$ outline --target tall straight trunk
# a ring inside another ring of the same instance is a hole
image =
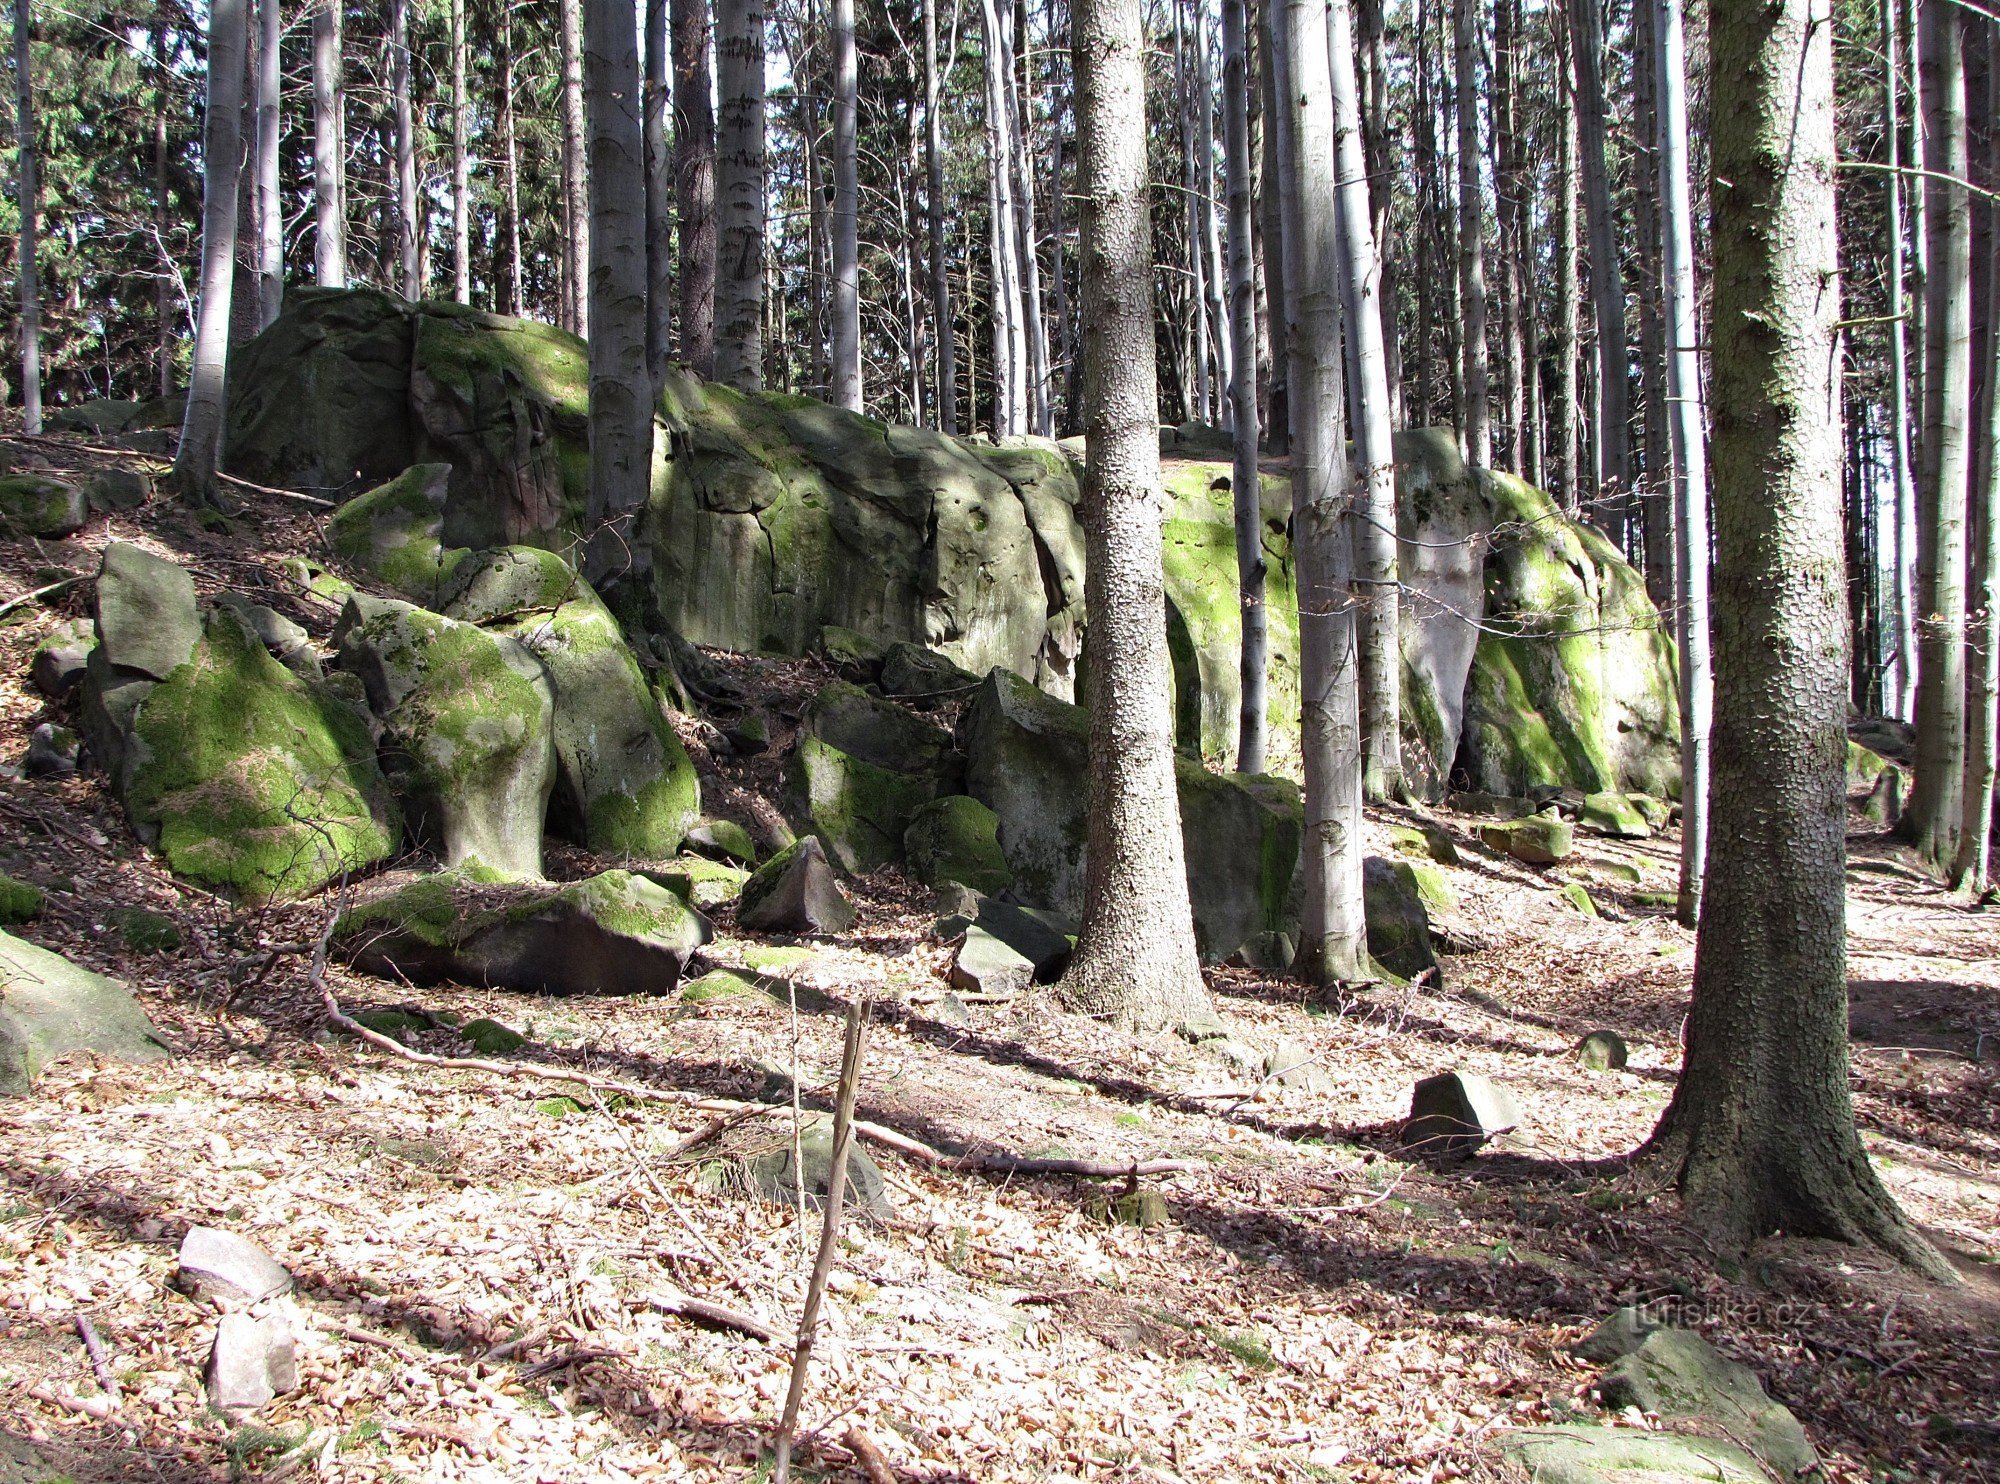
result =
[[[1064,136],[1066,104],[1059,64],[1052,67],[1049,177],[1051,230],[1050,314],[1055,333],[1055,351],[1049,379],[1048,398],[1051,404],[1051,430],[1066,436],[1074,431],[1078,404],[1075,334],[1067,285],[1067,200],[1064,185]],[[1058,12],[1058,0],[1049,0],[1045,21],[1048,36],[1056,36],[1067,19],[1066,12]],[[1062,407],[1061,418],[1055,417],[1055,405],[1059,399]]]
[[[1973,434],[1980,447],[1967,510],[1968,548],[1966,694],[1967,739],[1964,769],[1962,837],[1953,867],[1954,884],[1978,894],[1986,892],[1996,789],[1996,754],[2000,754],[2000,626],[2000,255],[1989,245],[2000,236],[2000,216],[1989,197],[1979,208],[1991,223],[1988,247],[1977,269],[1983,274],[1988,321],[1984,352],[1985,387],[1980,418]],[[1994,49],[1990,32],[1982,38],[1988,64],[1981,116],[1985,170],[1981,185],[1990,190],[2000,181],[2000,49]]]
[[[1251,178],[1248,57],[1248,0],[1223,0],[1223,99],[1228,232],[1229,328],[1232,350],[1231,398],[1233,443],[1232,494],[1241,623],[1238,771],[1262,774],[1266,766],[1268,719],[1268,626],[1259,451],[1255,288],[1252,258],[1253,182]]]
[[[1641,540],[1642,571],[1649,597],[1662,612],[1670,607],[1674,597],[1672,504],[1667,495],[1666,466],[1671,463],[1663,292],[1663,259],[1657,145],[1659,132],[1656,66],[1656,12],[1651,2],[1636,5],[1631,28],[1634,87],[1632,196],[1636,225],[1637,302],[1643,460],[1633,459],[1633,505]]]
[[[247,0],[211,0],[203,140],[203,210],[200,297],[184,421],[174,472],[175,483],[190,502],[212,506],[219,503],[217,479],[225,412],[225,382],[237,241],[245,68],[248,37]],[[17,0],[17,27],[29,0]]]
[[[1085,537],[1090,769],[1084,916],[1076,952],[1055,992],[1067,1007],[1145,1029],[1212,1024],[1215,1018],[1198,968],[1176,790],[1160,531],[1164,510],[1158,457],[1151,244],[1147,184],[1143,31],[1140,0],[1073,0],[1072,31],[1078,115],[1086,455],[1081,507]]]
[[[174,292],[167,243],[171,217],[168,124],[170,70],[167,57],[167,21],[163,4],[155,8],[151,31],[151,55],[154,71],[153,122],[153,227],[161,271],[156,272],[154,302],[156,322],[156,393],[163,398],[172,394],[176,376],[175,353],[178,340],[174,310]],[[25,210],[22,215],[25,234],[32,235],[34,216]],[[20,137],[25,141],[33,138],[30,128],[21,128]],[[18,79],[29,79],[29,68],[18,68]],[[32,200],[32,192],[23,191],[23,200]]]
[[[993,432],[1000,436],[1019,434],[1026,428],[1026,348],[1023,330],[1010,139],[1005,30],[997,0],[982,0],[989,210],[988,254],[992,311],[994,398]]]
[[[1574,43],[1560,7],[1551,7],[1550,17],[1563,63],[1558,72],[1557,235],[1555,352],[1556,390],[1552,421],[1558,440],[1557,469],[1564,509],[1574,515],[1582,509],[1582,413],[1579,382],[1581,317],[1579,295],[1582,261],[1577,201],[1580,168],[1573,68],[1567,62]]]
[[[1918,537],[1918,664],[1915,776],[1903,827],[1922,857],[1941,873],[1955,864],[1962,835],[1965,746],[1966,516],[1970,466],[1968,431],[1972,391],[1971,240],[1963,26],[1958,8],[1947,0],[1920,0],[1920,84],[1926,141],[1928,257],[1926,276],[1925,418]]]
[[[453,222],[453,289],[455,301],[469,305],[472,293],[471,254],[471,196],[469,143],[468,52],[466,0],[450,0],[448,19],[451,60],[451,142]]]
[[[558,0],[558,35],[561,72],[559,96],[559,110],[562,145],[562,191],[568,228],[563,246],[567,328],[587,339],[590,333],[589,308],[590,220],[582,46],[582,0]],[[393,5],[407,4],[407,0],[390,0]]]
[[[1354,498],[1344,437],[1338,192],[1334,173],[1335,125],[1325,9],[1313,0],[1283,0],[1274,68],[1281,78],[1293,167],[1281,184],[1287,229],[1287,306],[1291,345],[1293,529],[1299,600],[1302,754],[1304,777],[1304,900],[1294,971],[1313,983],[1355,981],[1369,976],[1362,894],[1362,770],[1351,536]]]
[[[1362,793],[1377,802],[1406,794],[1400,734],[1400,607],[1395,460],[1386,357],[1380,308],[1381,276],[1372,223],[1358,84],[1355,71],[1350,0],[1331,0],[1328,10],[1337,270],[1352,383],[1348,388],[1357,481],[1350,522],[1357,618]],[[1450,759],[1440,759],[1439,770],[1449,769]]]
[[[588,563],[594,581],[618,575],[643,547],[630,539],[629,523],[646,502],[651,471],[653,380],[646,353],[648,287],[646,170],[636,15],[632,0],[585,0],[583,15],[590,225],[589,312],[589,429],[590,475],[587,511],[592,533]]]
[[[1417,204],[1415,215],[1416,402],[1415,422],[1422,427],[1434,423],[1436,404],[1434,341],[1437,317],[1435,309],[1437,220],[1435,193],[1439,164],[1434,127],[1436,113],[1430,70],[1426,64],[1428,25],[1426,0],[1417,0],[1413,64],[1417,108],[1412,130]],[[1447,271],[1456,272],[1455,263]]]
[[[1257,50],[1260,96],[1263,104],[1262,177],[1265,186],[1261,194],[1263,264],[1268,315],[1270,364],[1265,422],[1265,441],[1272,453],[1285,454],[1290,446],[1288,319],[1285,301],[1286,270],[1284,214],[1281,203],[1289,176],[1287,112],[1274,62],[1282,22],[1276,0],[1260,0],[1256,14],[1262,19]]]
[[[1567,0],[1579,153],[1589,244],[1589,276],[1596,328],[1596,406],[1593,432],[1595,489],[1587,508],[1622,547],[1625,539],[1631,491],[1628,414],[1629,355],[1626,336],[1624,284],[1618,246],[1618,229],[1607,163],[1607,103],[1602,74],[1603,36],[1601,0]]]
[[[1178,101],[1182,167],[1181,198],[1188,277],[1188,306],[1187,331],[1193,399],[1186,412],[1190,420],[1206,424],[1215,421],[1211,393],[1207,283],[1196,140],[1195,71],[1185,25],[1186,13],[1179,0],[1173,6],[1175,82]]]
[[[957,434],[958,384],[956,341],[949,274],[945,251],[943,160],[939,70],[937,10],[941,0],[922,0],[924,33],[926,216],[932,308],[937,346],[937,428],[946,434]]]
[[[517,60],[513,49],[511,14],[504,5],[500,15],[499,70],[498,83],[504,204],[501,231],[504,245],[506,312],[517,317],[526,311],[519,186],[519,158],[515,102]]]
[[[312,81],[314,140],[316,249],[316,281],[320,287],[345,288],[347,283],[346,162],[345,99],[342,48],[344,0],[324,0],[312,17]]]
[[[1032,98],[1018,56],[1028,48],[1025,5],[1006,0],[1004,12],[1012,18],[1007,49],[1010,161],[1016,205],[1016,243],[1023,314],[1022,330],[1025,347],[1026,430],[1043,437],[1052,434],[1050,382],[1038,247],[1031,146]]]
[[[1458,151],[1459,268],[1462,377],[1465,406],[1461,434],[1467,460],[1483,469],[1492,463],[1487,326],[1487,301],[1483,245],[1477,61],[1484,42],[1479,0],[1453,0],[1454,103]]]
[[[1522,182],[1516,124],[1517,105],[1516,40],[1518,27],[1517,0],[1495,0],[1490,70],[1489,107],[1494,182],[1496,231],[1493,279],[1497,287],[1501,322],[1499,361],[1501,386],[1502,429],[1499,442],[1501,466],[1519,475],[1525,472],[1524,448],[1527,438],[1525,382],[1526,376],[1521,256],[1522,224],[1518,219]]]
[[[1208,296],[1207,317],[1214,334],[1218,421],[1233,420],[1233,410],[1228,404],[1233,371],[1234,350],[1226,298],[1227,266],[1222,244],[1214,171],[1214,128],[1215,98],[1205,0],[1198,0],[1193,13],[1192,39],[1195,51],[1197,114],[1198,187],[1205,254],[1204,279]]]
[[[716,73],[719,95],[716,181],[718,240],[715,296],[714,379],[742,390],[760,390],[763,383],[763,321],[765,272],[766,144],[765,16],[763,0],[716,0]]]
[[[858,412],[863,406],[859,311],[857,130],[856,117],[858,79],[855,37],[854,0],[832,0],[834,79],[832,136],[834,183],[832,250],[833,305],[831,339],[831,399],[835,405]]]
[[[1888,331],[1890,357],[1889,413],[1893,515],[1890,620],[1892,626],[1895,679],[1889,704],[1896,716],[1908,717],[1915,675],[1913,574],[1915,553],[1916,495],[1912,467],[1910,374],[1908,348],[1905,248],[1906,225],[1901,170],[1901,109],[1899,100],[1903,45],[1899,35],[1899,0],[1884,0],[1881,6],[1884,65],[1884,130],[1887,158],[1885,213],[1888,223],[1887,263]]]
[[[1714,802],[1731,827],[1715,834],[1701,913],[1683,1071],[1652,1145],[1674,1165],[1687,1215],[1717,1253],[1732,1258],[1772,1232],[1872,1243],[1946,1281],[1951,1269],[1906,1222],[1880,1183],[1857,1134],[1849,1088],[1845,950],[1845,614],[1841,520],[1833,25],[1825,0],[1776,0],[1765,6],[1716,5],[1710,9],[1716,557]]]
[[[32,32],[31,0],[15,0],[13,35],[16,81],[16,110],[18,153],[18,208],[21,223],[18,244],[18,300],[24,431],[38,435],[42,429],[40,351],[40,302],[37,259],[39,228],[39,187],[32,80],[31,44]]]
[[[268,327],[281,314],[284,288],[283,210],[280,189],[280,145],[282,78],[280,47],[283,30],[280,0],[258,0],[257,14],[260,34],[255,82],[254,185],[256,196],[256,265],[258,328]]]
[[[1675,544],[1674,591],[1679,661],[1682,787],[1682,828],[1678,915],[1684,926],[1696,926],[1706,857],[1712,688],[1709,623],[1709,567],[1711,556],[1694,254],[1683,0],[1657,0],[1654,30],[1666,363]]]
[[[415,128],[409,25],[409,0],[389,0],[392,109],[394,139],[396,220],[401,292],[409,301],[421,298],[423,290],[419,246],[420,231]]]
[[[710,25],[708,0],[670,0],[675,156],[674,166],[679,266],[679,359],[700,378],[714,375],[717,256],[715,124],[709,63]]]
[[[642,115],[645,156],[647,317],[646,322],[646,357],[654,387],[661,386],[671,354],[673,288],[671,270],[674,175],[667,130],[667,119],[670,106],[670,65],[668,39],[668,0],[646,0],[644,15],[644,105]]]

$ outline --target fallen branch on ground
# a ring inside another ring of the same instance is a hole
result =
[[[871,1436],[857,1424],[849,1427],[843,1438],[843,1443],[854,1455],[871,1484],[896,1484],[897,1477],[891,1465]]]
[[[115,1410],[120,1404],[120,1388],[111,1370],[106,1352],[100,1336],[88,1316],[80,1311],[74,1315],[74,1326],[84,1347],[101,1390]]]
[[[754,1316],[711,1301],[687,1294],[677,1288],[647,1295],[645,1301],[649,1306],[662,1312],[737,1331],[769,1343],[779,1341],[782,1337],[779,1331]]]

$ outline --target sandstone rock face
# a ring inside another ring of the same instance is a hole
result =
[[[754,931],[802,934],[845,932],[856,920],[856,911],[841,890],[817,835],[807,835],[777,854],[755,871],[742,886],[737,918],[739,925]]]

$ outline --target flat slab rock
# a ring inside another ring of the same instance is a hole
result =
[[[199,1225],[191,1227],[184,1237],[178,1255],[177,1283],[186,1291],[226,1309],[243,1309],[290,1291],[294,1281],[289,1271],[254,1242],[235,1233]]]
[[[62,956],[0,930],[0,1096],[26,1094],[45,1065],[65,1054],[82,1051],[113,1061],[144,1062],[167,1058],[171,1053],[142,1009],[120,982],[79,967]]]
[[[1472,1155],[1489,1139],[1517,1127],[1523,1119],[1517,1102],[1505,1087],[1477,1074],[1454,1071],[1422,1079],[1413,1090],[1410,1116],[1402,1132],[1403,1145],[1422,1153],[1446,1157]]]
[[[1772,1475],[1739,1446],[1712,1438],[1597,1424],[1574,1424],[1566,1426],[1517,1430],[1504,1436],[1498,1450],[1538,1484],[1777,1484]]]
[[[855,909],[840,888],[818,836],[808,834],[764,863],[744,884],[739,901],[737,924],[753,931],[802,934],[844,932],[856,922]]]

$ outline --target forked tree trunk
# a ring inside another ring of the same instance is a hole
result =
[[[1299,601],[1302,754],[1304,779],[1303,909],[1294,971],[1312,983],[1355,981],[1370,976],[1362,895],[1362,769],[1351,535],[1354,512],[1344,433],[1338,212],[1334,165],[1334,120],[1325,10],[1316,0],[1283,0],[1274,66],[1286,106],[1292,168],[1283,184],[1291,360],[1293,530]]]
[[[1090,770],[1084,917],[1076,952],[1055,993],[1068,1008],[1146,1030],[1215,1021],[1199,968],[1188,894],[1176,787],[1160,532],[1164,501],[1159,471],[1153,313],[1153,266],[1147,190],[1144,58],[1140,0],[1073,0],[1072,29],[1078,124],[1086,457],[1081,509],[1085,536]]]
[[[211,506],[220,504],[217,482],[225,408],[225,379],[231,317],[242,155],[241,136],[248,28],[247,0],[211,0],[203,142],[203,223],[200,298],[183,429],[174,470],[175,483],[190,502]],[[24,11],[28,0],[16,0]]]
[[[407,300],[420,299],[423,291],[419,243],[420,221],[416,159],[416,144],[409,25],[409,0],[390,0],[389,6],[397,236],[400,272],[400,291]]]
[[[590,219],[582,49],[582,0],[558,0],[559,53],[561,70],[559,108],[562,145],[562,188],[568,226],[563,247],[567,293],[567,329],[587,339],[590,333],[589,312]],[[390,0],[393,5],[407,4],[407,0]]]
[[[31,0],[16,0],[13,19],[18,153],[18,209],[21,221],[18,245],[18,300],[24,431],[32,435],[42,432],[38,267],[39,207],[38,167],[33,99],[31,49],[32,27]]]
[[[949,272],[945,251],[943,158],[939,76],[937,9],[942,0],[922,0],[924,31],[926,218],[937,371],[936,422],[939,431],[955,435],[958,429],[958,380],[956,343]]]
[[[858,80],[855,35],[854,0],[832,0],[834,82],[832,131],[834,187],[832,222],[832,259],[831,402],[858,413],[863,404],[859,310],[857,108]]]
[[[1833,26],[1824,0],[1777,0],[1764,7],[1717,5],[1710,12],[1715,292],[1713,327],[1716,550],[1714,800],[1730,826],[1714,833],[1701,916],[1683,1073],[1651,1147],[1674,1164],[1687,1213],[1716,1250],[1733,1255],[1772,1232],[1871,1243],[1942,1279],[1951,1270],[1907,1223],[1878,1180],[1857,1135],[1848,1079],[1844,880],[1846,628],[1840,473],[1837,237],[1834,222]]]
[[[468,82],[469,54],[467,31],[466,0],[451,0],[448,17],[451,66],[452,115],[451,124],[453,226],[453,289],[455,301],[470,305],[472,289],[471,268],[471,203]]]
[[[709,61],[709,0],[671,0],[676,205],[680,279],[679,358],[698,376],[709,379],[714,373],[714,340],[717,264],[717,228],[715,212],[715,127]]]
[[[1922,110],[1926,147],[1927,230],[1925,411],[1918,539],[1918,665],[1915,778],[1902,826],[1923,859],[1941,874],[1955,865],[1962,835],[1965,746],[1966,517],[1970,462],[1968,434],[1972,392],[1971,231],[1963,28],[1958,7],[1947,0],[1922,0],[1919,6]]]
[[[1400,729],[1400,603],[1395,464],[1387,363],[1382,330],[1380,264],[1373,235],[1349,0],[1330,0],[1329,42],[1338,272],[1352,384],[1348,389],[1357,482],[1351,521],[1357,623],[1363,797],[1379,801],[1406,793]],[[1449,769],[1450,759],[1439,759],[1439,769]]]
[[[1487,326],[1487,299],[1483,245],[1477,60],[1483,45],[1479,0],[1453,0],[1454,100],[1458,150],[1459,271],[1461,343],[1464,419],[1460,430],[1467,460],[1480,468],[1492,463]]]
[[[1711,556],[1693,238],[1683,0],[1657,0],[1654,38],[1659,130],[1659,167],[1667,385],[1675,543],[1674,588],[1677,616],[1682,782],[1682,828],[1678,915],[1684,926],[1696,926],[1706,857],[1712,691],[1709,610],[1709,567]]]
[[[257,320],[260,329],[268,326],[281,314],[284,288],[283,210],[280,189],[280,141],[282,76],[280,46],[283,31],[280,0],[259,0],[257,11],[260,35],[255,84],[255,116],[254,179],[257,232],[256,252]]]
[[[320,287],[345,288],[347,281],[347,231],[345,194],[346,142],[342,41],[344,0],[322,0],[312,22],[312,86],[314,130],[316,253],[316,281]]]
[[[718,0],[716,8],[718,111],[716,182],[719,228],[717,258],[714,379],[748,392],[763,388],[763,319],[765,280],[766,108],[764,0]]]
[[[1248,0],[1223,0],[1223,96],[1228,229],[1229,327],[1232,350],[1231,400],[1233,439],[1232,491],[1241,623],[1238,771],[1262,774],[1266,766],[1268,719],[1268,624],[1259,463],[1255,289],[1252,256],[1253,184],[1250,165],[1248,49]]]
[[[1626,336],[1625,297],[1616,218],[1607,162],[1607,103],[1602,74],[1603,34],[1601,0],[1567,0],[1582,184],[1589,240],[1589,278],[1596,323],[1596,412],[1593,431],[1595,489],[1585,508],[1623,547],[1630,508],[1631,482],[1628,416],[1629,353]]]

